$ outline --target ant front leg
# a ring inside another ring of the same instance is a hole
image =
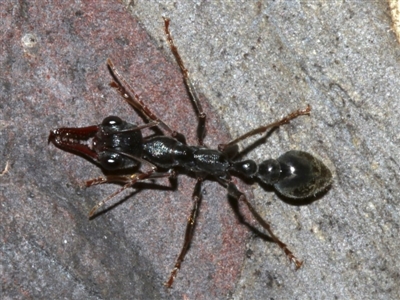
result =
[[[158,173],[153,169],[149,171],[142,173],[137,173],[130,175],[110,175],[105,177],[101,177],[94,179],[88,180],[86,183],[86,187],[100,184],[109,183],[120,183],[125,184],[121,188],[94,206],[89,213],[89,218],[92,218],[96,213],[100,207],[104,206],[104,204],[128,188],[132,187],[135,183],[149,179],[169,177],[175,177],[175,171],[171,169],[170,171]]]
[[[306,109],[297,110],[291,113],[280,120],[277,121],[267,125],[259,127],[250,131],[235,139],[225,144],[220,144],[218,145],[218,149],[223,152],[227,149],[231,147],[241,141],[247,139],[247,138],[257,134],[263,133],[270,129],[281,126],[282,125],[290,123],[290,121],[300,116],[305,115],[309,115],[311,110],[310,104],[309,106],[308,104]]]
[[[185,84],[190,95],[191,100],[195,108],[198,119],[197,136],[198,140],[198,144],[202,146],[206,131],[206,126],[205,128],[206,120],[206,115],[203,110],[197,93],[191,80],[188,71],[185,67],[182,59],[174,42],[169,30],[169,24],[170,20],[167,18],[163,18],[165,26],[165,35],[166,33],[168,43],[177,63],[181,70]]]
[[[243,201],[247,206],[259,224],[267,231],[274,242],[283,250],[286,255],[295,265],[297,270],[302,266],[303,262],[297,259],[293,254],[288,248],[286,244],[279,240],[279,238],[273,233],[269,223],[264,220],[258,213],[246,198],[245,194],[238,190],[235,184],[231,181],[229,182],[224,182],[224,184],[227,188],[228,194],[233,197],[239,201]]]
[[[123,77],[117,70],[111,60],[107,58],[107,66],[114,81],[110,83],[110,86],[116,89],[119,94],[132,106],[147,117],[148,120],[154,122],[168,132],[169,135],[183,143],[186,144],[186,141],[184,135],[178,132],[173,130],[164,122],[158,117],[148,108],[134,91],[133,89]]]
[[[204,178],[198,178],[196,183],[192,197],[193,199],[193,203],[192,210],[187,220],[187,224],[185,233],[184,242],[179,255],[174,266],[173,270],[171,271],[169,279],[164,284],[166,287],[170,288],[172,285],[179,269],[190,246],[192,240],[199,208],[202,200],[201,195],[201,184]]]

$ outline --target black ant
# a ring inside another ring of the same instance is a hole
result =
[[[244,194],[239,190],[231,179],[231,172],[247,178],[255,178],[268,185],[273,185],[276,190],[285,197],[302,199],[311,197],[327,188],[333,182],[330,170],[318,159],[306,152],[293,150],[285,153],[277,159],[269,159],[259,164],[252,160],[238,161],[234,159],[238,152],[238,142],[287,123],[301,115],[310,115],[311,107],[293,112],[280,120],[253,130],[225,144],[220,144],[217,150],[207,148],[203,143],[205,132],[206,115],[203,111],[198,97],[191,80],[171,36],[169,29],[169,19],[164,18],[166,35],[169,46],[180,68],[192,102],[196,110],[198,121],[197,133],[198,145],[194,146],[187,145],[184,135],[173,130],[159,118],[143,103],[116,69],[110,59],[107,60],[107,65],[113,80],[110,85],[132,106],[146,117],[148,122],[142,125],[137,125],[126,122],[115,116],[106,117],[101,124],[83,128],[58,128],[50,132],[49,139],[54,145],[64,150],[84,156],[101,167],[105,171],[118,171],[146,166],[147,170],[140,169],[136,173],[128,175],[109,175],[87,181],[86,186],[113,182],[123,184],[122,188],[94,206],[88,217],[93,217],[100,207],[119,193],[141,181],[164,177],[173,178],[179,168],[193,174],[197,180],[193,194],[193,206],[187,223],[183,246],[165,286],[171,287],[179,269],[190,246],[201,200],[201,183],[208,177],[212,177],[227,189],[228,195],[244,202],[262,227],[267,230],[271,238],[285,253],[298,269],[302,264],[279,238],[273,234],[269,224],[257,213]],[[157,135],[149,137],[142,137],[142,129],[159,126],[166,131],[168,135]],[[82,142],[91,140],[91,145]]]

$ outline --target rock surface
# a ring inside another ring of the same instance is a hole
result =
[[[131,1],[123,4],[116,1],[98,1],[88,4],[66,1],[45,6],[39,1],[21,2],[3,1],[1,22],[0,129],[1,169],[8,168],[0,178],[1,294],[4,299],[323,299],[394,299],[400,297],[399,249],[400,197],[399,173],[400,47],[393,33],[387,3],[372,1],[328,2],[323,1],[219,3],[176,1]],[[108,85],[110,78],[104,63],[109,56],[144,101],[159,115],[195,143],[195,115],[186,94],[179,71],[165,42],[161,15],[170,18],[172,34],[200,94],[209,117],[206,143],[213,147],[262,124],[268,123],[310,103],[313,110],[310,117],[302,117],[275,131],[247,156],[258,161],[279,155],[291,149],[307,151],[321,158],[335,174],[334,184],[324,196],[307,205],[285,202],[270,190],[254,185],[252,201],[259,211],[272,225],[276,233],[305,264],[296,272],[277,246],[257,237],[251,238],[232,211],[223,188],[211,181],[204,184],[203,203],[193,244],[172,289],[167,291],[163,286],[181,246],[195,178],[180,175],[176,190],[164,188],[143,189],[120,195],[121,204],[89,221],[87,215],[92,206],[119,188],[113,185],[83,189],[80,185],[84,180],[102,175],[98,168],[81,158],[47,145],[48,130],[63,126],[85,126],[99,123],[105,116],[116,115],[137,123],[143,122]]]

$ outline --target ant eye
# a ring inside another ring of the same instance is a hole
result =
[[[107,170],[111,170],[110,171],[119,169],[122,165],[123,164],[123,160],[120,154],[116,153],[104,152],[99,154],[99,161],[102,167]]]
[[[120,125],[123,123],[122,119],[116,116],[108,116],[102,121],[102,125],[112,127]]]

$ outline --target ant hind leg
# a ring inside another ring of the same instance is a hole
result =
[[[230,181],[231,182],[223,182],[226,187],[229,195],[233,197],[239,201],[243,201],[247,206],[252,214],[260,225],[268,232],[272,240],[283,250],[286,255],[295,265],[297,270],[302,266],[303,262],[297,259],[294,255],[288,248],[286,244],[284,243],[273,233],[269,223],[262,218],[246,198],[245,194],[238,190],[238,189],[234,183]]]
[[[290,123],[290,121],[302,115],[309,115],[311,110],[311,108],[308,104],[306,109],[300,109],[293,112],[281,119],[270,124],[263,126],[261,126],[248,132],[237,138],[232,140],[229,142],[225,144],[219,144],[218,147],[219,151],[225,151],[225,149],[234,145],[241,141],[246,139],[254,135],[263,133],[270,129],[281,126],[282,125]]]

